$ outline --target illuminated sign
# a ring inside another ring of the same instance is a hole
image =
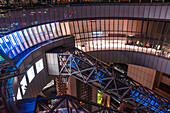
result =
[[[133,35],[128,35],[129,37],[133,37]]]
[[[99,32],[93,32],[93,37],[102,37],[103,36],[103,32],[101,31],[97,31]]]

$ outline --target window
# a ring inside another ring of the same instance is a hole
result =
[[[22,42],[27,50],[28,46],[23,34],[22,31],[18,31],[20,32],[17,32],[17,34],[20,39],[21,41],[22,39],[21,43]]]
[[[13,45],[9,39],[9,37],[8,36],[4,36],[4,40],[7,45],[9,49],[10,51],[11,49],[11,53],[12,52],[14,56],[16,56],[16,52],[13,48]]]
[[[49,33],[50,39],[53,39],[53,34],[51,29],[50,24],[46,24],[47,28]]]
[[[11,35],[14,35],[12,36],[16,38],[14,39],[16,39],[18,44],[22,51],[24,51],[25,50],[21,42],[21,41],[18,36],[16,32],[15,32]]]
[[[64,23],[60,23],[60,24],[62,31],[64,37],[66,34]]]
[[[59,22],[56,22],[56,25],[59,37],[60,36],[62,36],[61,30],[60,27]]]
[[[58,37],[57,34],[56,30],[55,23],[51,23],[52,30],[54,34],[54,37],[57,38]]]
[[[28,28],[29,33],[32,40],[35,46],[37,44],[36,40],[32,31],[32,28]]]
[[[13,46],[14,46],[13,50],[15,48],[18,54],[19,53],[21,52],[19,48],[18,49],[18,44],[15,40],[15,36],[14,38],[11,33],[9,36],[8,34],[9,39],[10,39]]]
[[[70,21],[69,24],[70,28],[73,28],[71,29],[70,29],[72,34],[74,34],[75,33],[74,28],[74,26],[72,21]],[[87,24],[85,29],[84,27],[84,31],[87,32]],[[86,21],[85,22],[86,24]],[[56,24],[57,24],[57,23],[56,22]],[[84,26],[85,26],[85,25],[84,24]]]
[[[49,36],[45,25],[42,25],[42,29],[44,33],[46,40],[49,40]]]
[[[99,32],[93,32],[93,37],[102,37],[103,36],[103,32],[101,31],[97,31]]]
[[[35,36],[36,40],[37,38],[38,43],[41,43],[41,40],[37,31],[37,27],[33,27],[32,29],[33,29]]]
[[[9,50],[4,40],[3,41],[3,37],[0,38],[0,43],[3,51],[4,51],[6,54]]]
[[[26,29],[24,30],[23,30],[26,38],[30,46],[34,46],[33,45],[30,38]]]
[[[35,63],[37,74],[44,68],[43,63],[43,59],[41,59]]]
[[[38,26],[38,32],[39,30],[40,37],[43,43],[44,40],[45,41],[44,35],[42,31],[41,26]],[[48,34],[47,33],[47,35],[48,35]]]
[[[69,23],[67,21],[65,24],[67,35],[70,35],[71,34],[70,31]]]
[[[27,71],[27,75],[28,77],[29,83],[32,81],[35,76],[34,70],[33,66]]]
[[[3,37],[1,37],[0,40],[0,44],[1,48],[4,52],[5,53],[11,58],[15,57],[14,56],[12,52],[10,51],[8,50],[10,50],[6,43],[7,42],[5,42]]]
[[[27,85],[26,77],[25,74],[20,83],[23,95],[25,94]]]
[[[17,96],[17,100],[23,99],[22,98],[20,88],[18,88]]]
[[[11,58],[12,58],[17,55],[17,52],[16,49],[14,47],[13,43],[12,43],[11,39],[9,38],[9,35],[6,36],[4,36],[6,39],[5,39],[6,43],[9,49],[8,54],[9,54],[9,56],[11,56]],[[7,42],[8,39],[8,42]],[[11,55],[12,55],[12,56]]]

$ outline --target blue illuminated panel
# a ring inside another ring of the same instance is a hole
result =
[[[9,49],[6,44],[2,36],[0,39],[0,49],[4,51],[3,52],[7,54],[10,58],[13,58],[13,54],[9,51]]]
[[[7,53],[9,49],[8,48],[6,44],[3,40],[3,37],[1,37],[0,39],[0,43],[1,49],[5,52],[3,53]]]
[[[21,41],[24,45],[27,50],[28,47],[28,43],[27,45],[26,39],[25,39],[23,34],[22,31],[18,31],[20,32],[16,32]]]
[[[35,27],[33,27],[33,30],[36,38],[39,44],[40,42],[41,44],[41,40],[37,31],[37,28]]]
[[[8,49],[7,51],[7,55],[8,53],[12,59],[15,55],[16,57],[16,51],[17,50],[13,49],[13,46],[8,37],[9,36],[6,36],[2,37],[2,38],[6,45]]]
[[[22,50],[18,47],[18,43],[17,43],[11,33],[10,35],[8,35],[9,38],[13,46],[12,50],[13,49],[15,49],[17,52],[18,55],[21,51]]]
[[[28,41],[29,46],[33,46],[32,42],[30,38],[26,29],[22,31],[24,32],[27,42]]]
[[[56,38],[59,36],[57,35],[62,36],[61,30],[59,24],[61,23],[57,22],[52,22],[47,24],[41,25],[34,27],[32,27],[18,31],[14,32],[3,37],[0,37],[0,49],[4,51],[10,58],[14,58],[17,55],[29,48],[42,42],[47,41],[54,38],[54,37]],[[67,35],[70,31],[70,29],[68,29],[68,32]],[[63,25],[64,26],[64,23],[62,23]],[[68,24],[67,26],[69,26]],[[64,27],[62,28],[64,29]],[[66,30],[65,32],[67,32]]]
[[[32,31],[32,28],[28,28],[28,29],[30,36],[30,37],[34,44],[35,46],[37,44],[36,40]]]
[[[43,43],[45,40],[45,38],[41,28],[41,26],[36,27],[38,28],[38,31],[40,35],[40,37]]]
[[[46,24],[49,34],[51,40],[52,39],[54,38],[53,35],[50,25],[51,24]]]
[[[23,43],[23,41],[22,43],[16,32],[15,32],[12,34],[14,38],[14,40],[15,38],[22,52],[23,51],[25,50]]]
[[[4,39],[4,37],[1,37],[0,40],[0,44],[1,48],[4,52],[5,53],[11,58],[15,57],[14,56],[12,52],[11,52],[9,47],[7,45]]]
[[[71,34],[69,24],[68,22],[65,22],[65,26],[67,34],[68,35],[70,35]]]
[[[44,33],[46,40],[49,40],[49,36],[45,25],[42,25],[42,29]]]

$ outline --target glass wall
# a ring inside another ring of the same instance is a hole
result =
[[[71,28],[71,33],[74,34],[75,38],[75,42],[76,47],[82,50],[87,52],[87,51],[108,50],[122,50],[131,51],[142,52],[170,58],[170,46],[169,48],[170,40],[170,23],[161,21],[151,21],[139,20],[117,19],[96,19],[94,20],[86,20],[70,21],[69,24],[72,29]]]
[[[17,55],[23,51],[24,51],[29,48],[41,43],[47,41],[51,39],[55,39],[62,36],[71,35],[69,23],[67,22],[62,22],[61,24],[58,22],[54,22],[46,24],[45,24],[33,27],[32,27],[18,31],[12,33],[8,35],[1,37],[0,38],[0,49],[2,49],[10,58],[14,58]]]
[[[71,35],[71,34],[75,36],[75,42],[76,47],[86,52],[88,51],[107,50],[121,50],[141,52],[165,57],[170,58],[170,23],[163,21],[136,20],[120,19],[95,19],[93,20],[80,20],[76,21],[58,22],[54,22],[46,24],[36,26],[14,32],[8,35],[4,36],[0,38],[0,47],[10,58],[14,58],[17,55],[23,51],[40,43],[53,39],[64,36]]]

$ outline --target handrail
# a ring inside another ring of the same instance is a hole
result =
[[[0,89],[1,87],[0,92],[2,98],[3,104],[4,102],[4,107],[7,112],[12,112],[12,110],[10,106],[10,101],[13,100],[13,93],[10,89],[11,87],[11,83],[7,83],[9,82],[8,79],[12,77],[22,75],[21,73],[20,75],[20,70],[19,70],[14,62],[15,61],[8,57],[0,48],[0,55],[2,56],[4,60],[2,61],[0,61]]]

